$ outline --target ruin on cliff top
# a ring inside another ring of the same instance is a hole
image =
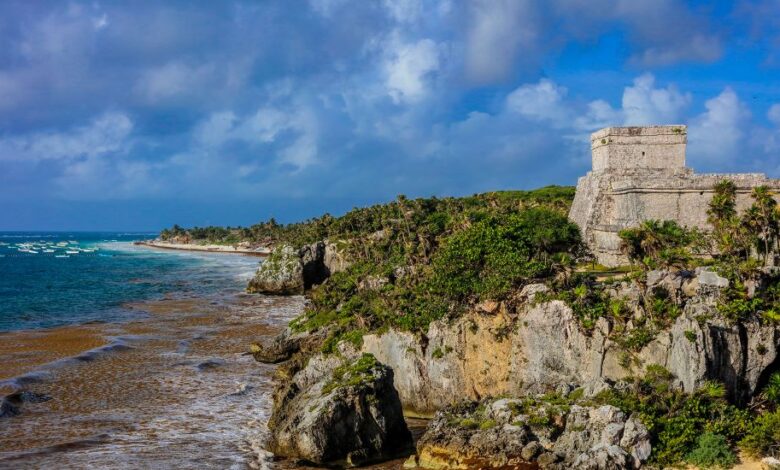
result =
[[[716,183],[725,179],[733,181],[737,189],[737,208],[740,212],[752,204],[750,194],[753,188],[762,185],[780,191],[780,180],[766,178],[766,174],[697,174],[685,165],[687,137],[687,127],[683,125],[641,127],[612,127],[599,130],[591,135],[592,170],[578,180],[575,198],[568,217],[580,226],[584,239],[598,263],[607,266],[625,265],[628,260],[621,252],[618,232],[624,228],[635,227],[645,220],[674,220],[681,225],[708,230],[707,211]]]

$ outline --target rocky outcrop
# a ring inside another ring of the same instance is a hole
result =
[[[612,406],[590,407],[572,406],[570,412],[566,408],[537,404],[531,409],[524,400],[501,399],[451,407],[438,412],[417,444],[417,455],[409,459],[406,466],[436,469],[445,468],[463,469],[472,468],[562,468],[614,469],[640,468],[649,457],[651,449],[649,433],[641,422]]]
[[[568,304],[557,300],[536,302],[525,299],[515,311],[504,305],[478,305],[471,312],[451,321],[434,321],[423,336],[395,330],[364,336],[362,350],[373,354],[397,373],[396,386],[407,413],[429,415],[459,399],[479,400],[485,397],[506,394],[513,396],[552,391],[564,392],[581,387],[590,396],[625,378],[642,374],[646,365],[661,365],[676,377],[676,384],[687,392],[692,392],[711,379],[723,382],[732,398],[741,401],[753,395],[779,363],[780,326],[755,318],[731,324],[716,312],[717,293],[728,284],[727,280],[706,269],[695,272],[650,272],[645,286],[627,282],[612,287],[612,294],[635,308],[641,297],[648,295],[661,285],[680,309],[680,316],[639,351],[628,350],[618,342],[626,331],[619,331],[605,318],[599,319],[591,330],[585,330]],[[544,290],[544,285],[526,287],[533,295]]]
[[[285,245],[276,248],[260,266],[254,277],[250,281],[247,288],[247,292],[281,295],[303,294],[304,290],[304,267],[299,254],[293,247]]]
[[[314,351],[322,342],[326,338],[327,330],[322,330],[314,333],[302,332],[294,332],[289,326],[285,331],[273,338],[271,341],[263,343],[253,343],[250,347],[250,352],[258,362],[269,364],[277,364],[288,360],[295,354],[299,352],[310,353]]]
[[[305,291],[325,281],[330,275],[344,270],[351,264],[344,250],[339,248],[337,244],[320,241],[297,250],[287,244],[277,247],[261,265],[254,277],[249,283],[247,291],[251,293],[261,293],[279,295],[286,295],[301,294]]]
[[[310,358],[307,365],[282,382],[275,393],[274,410],[269,424],[270,434],[268,449],[278,456],[292,458],[320,465],[354,466],[394,458],[409,452],[412,447],[412,438],[403,418],[400,400],[393,386],[393,371],[370,355],[357,356],[348,352],[343,355],[316,355]]]

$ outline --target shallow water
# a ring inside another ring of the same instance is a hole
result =
[[[14,386],[52,398],[44,402],[22,404],[19,415],[0,420],[0,468],[267,468],[269,461],[260,448],[270,408],[272,367],[260,365],[245,353],[250,342],[264,339],[273,334],[302,308],[302,299],[237,295],[223,300],[205,299],[184,302],[178,299],[164,300],[133,306],[150,312],[148,319],[120,324],[100,325],[101,333],[108,341],[106,345],[35,370],[31,375],[10,381]]]

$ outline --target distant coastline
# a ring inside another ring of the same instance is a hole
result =
[[[174,243],[157,240],[146,240],[144,241],[135,241],[134,245],[161,249],[220,253],[237,254],[265,257],[269,255],[271,251],[270,248],[261,246],[256,248],[231,245],[204,244],[182,243]]]

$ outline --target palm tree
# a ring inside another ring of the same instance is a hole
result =
[[[749,208],[744,217],[745,225],[757,235],[755,241],[761,244],[763,249],[763,261],[766,266],[770,254],[774,251],[780,229],[780,217],[778,217],[778,212],[777,203],[774,198],[774,194],[767,186],[758,186],[753,189],[751,196],[754,200],[753,205]]]

